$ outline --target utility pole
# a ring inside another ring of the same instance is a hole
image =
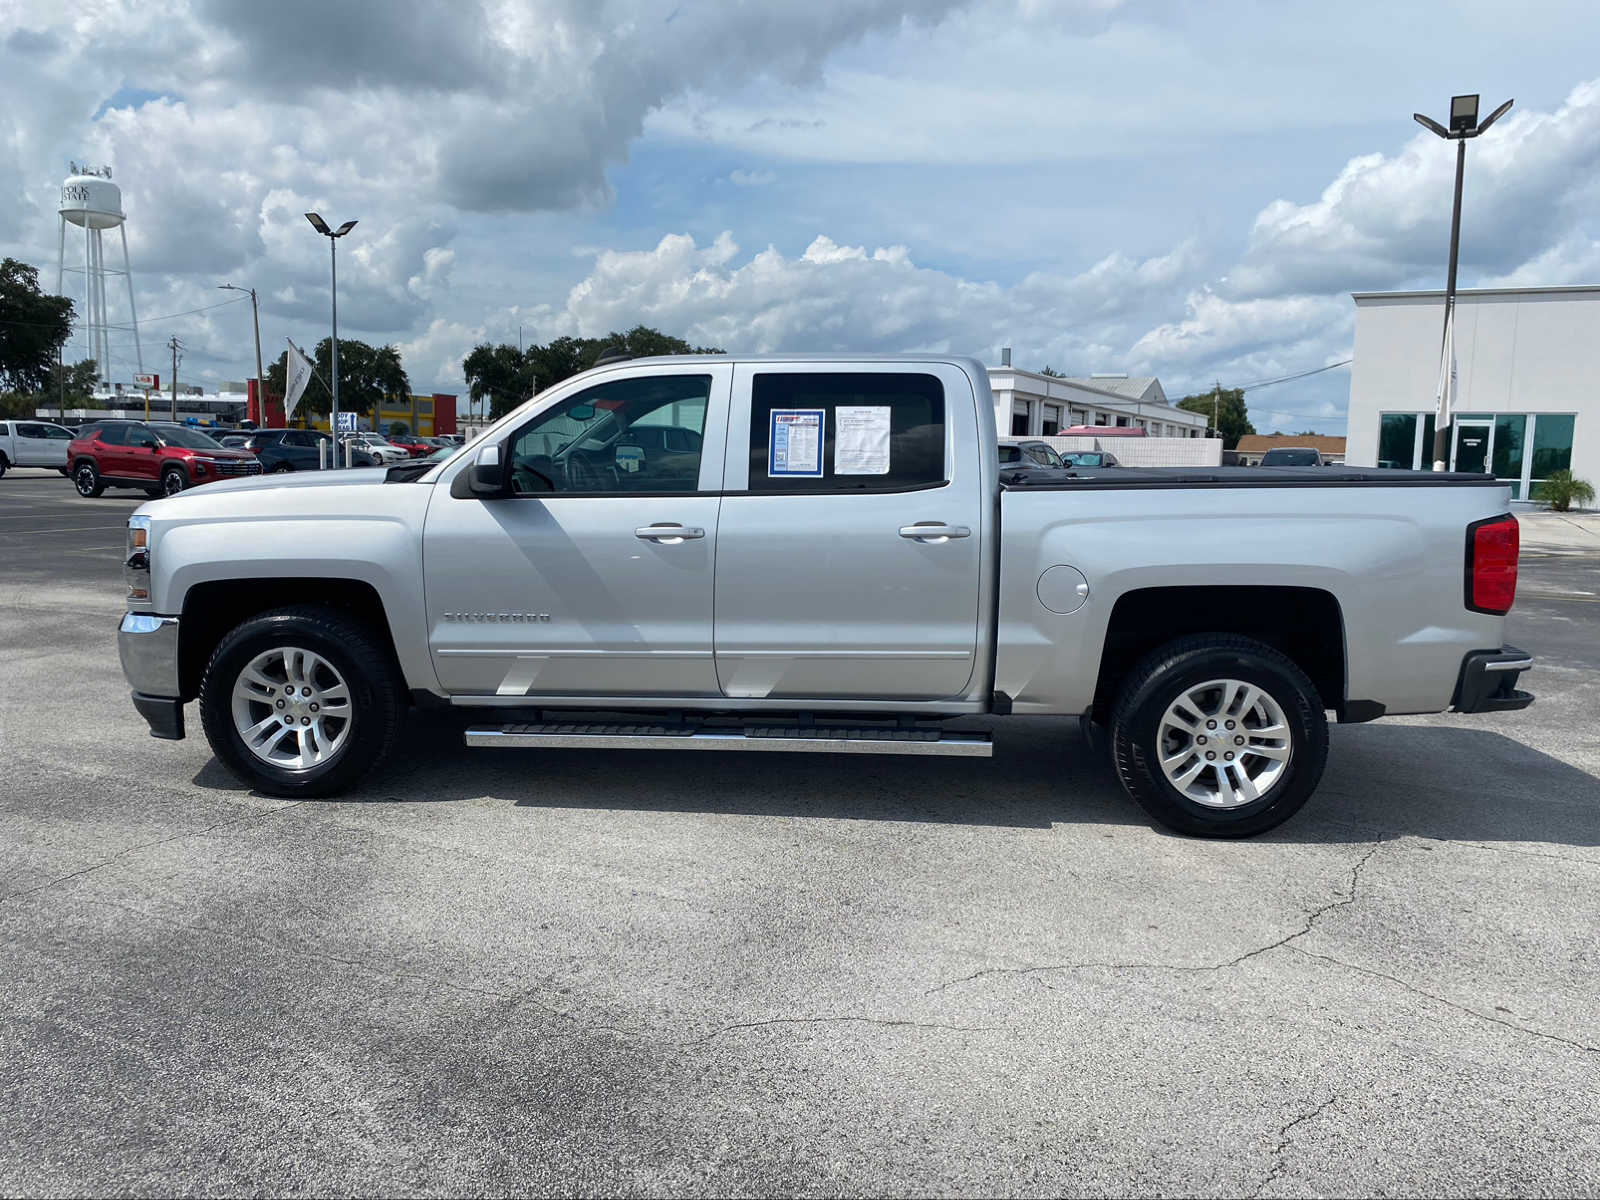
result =
[[[259,314],[257,293],[254,288],[244,288],[229,284],[219,285],[219,290],[233,290],[248,294],[252,304],[257,372],[257,401],[259,414],[264,425],[266,421],[266,397],[259,327]]]
[[[1214,397],[1212,431],[1218,436],[1221,434],[1219,420],[1220,396],[1220,380],[1214,381]]]
[[[171,419],[176,423],[178,414],[177,405],[177,376],[178,354],[180,343],[174,334],[169,340],[168,344],[172,354],[171,407]]]

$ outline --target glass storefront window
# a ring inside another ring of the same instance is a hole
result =
[[[1521,414],[1499,414],[1494,419],[1492,472],[1497,478],[1510,481],[1521,479],[1524,453],[1524,437],[1527,418]]]
[[[1381,415],[1379,446],[1376,465],[1381,468],[1411,469],[1414,464],[1416,425],[1416,415],[1407,413],[1387,413]]]
[[[1575,418],[1571,415],[1538,414],[1535,421],[1531,477],[1538,481],[1555,471],[1570,468]]]

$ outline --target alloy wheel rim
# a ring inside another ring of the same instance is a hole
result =
[[[87,493],[92,490],[95,480],[94,469],[86,465],[80,468],[77,474],[77,482],[80,492]]]
[[[163,489],[166,495],[175,495],[183,490],[183,480],[177,471],[168,471],[164,477]]]
[[[264,763],[286,770],[303,771],[326,763],[339,754],[348,739],[354,713],[349,686],[338,670],[323,656],[301,647],[276,647],[255,656],[238,674],[232,692],[231,712],[236,731],[251,754]]]
[[[1157,746],[1160,768],[1169,783],[1185,797],[1205,807],[1224,810],[1241,808],[1265,798],[1285,777],[1294,751],[1286,714],[1275,698],[1258,685],[1235,679],[1215,679],[1185,688],[1168,706],[1158,725]]]

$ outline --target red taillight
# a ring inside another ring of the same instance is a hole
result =
[[[1515,599],[1519,549],[1519,527],[1515,518],[1507,514],[1468,525],[1466,548],[1466,607],[1470,610],[1502,616],[1509,611]]]

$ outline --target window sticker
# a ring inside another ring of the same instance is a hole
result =
[[[834,410],[837,420],[834,471],[835,475],[882,475],[890,472],[890,446],[891,406],[840,406]]]
[[[772,477],[821,477],[823,473],[821,453],[824,441],[825,409],[773,409],[770,415],[768,475]]]

